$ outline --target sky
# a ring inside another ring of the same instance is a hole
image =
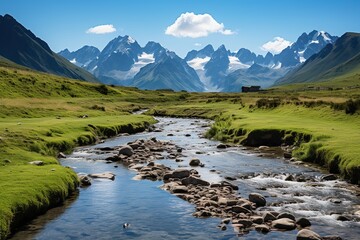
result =
[[[214,0],[79,0],[66,0],[56,1],[34,0],[0,0],[0,15],[10,14],[19,22],[49,44],[50,48],[56,52],[67,48],[72,52],[86,45],[94,46],[102,50],[108,42],[118,36],[129,35],[143,47],[149,41],[159,42],[164,47],[175,52],[181,57],[185,57],[187,52],[194,49],[198,50],[211,43],[215,49],[223,44],[232,51],[236,51],[241,48],[246,48],[258,54],[264,54],[268,51],[275,53],[280,51],[293,42],[304,32],[308,33],[313,30],[322,30],[339,37],[346,32],[360,32],[360,0]]]

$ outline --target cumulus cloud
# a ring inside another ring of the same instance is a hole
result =
[[[165,34],[170,35],[177,37],[187,37],[194,38],[205,37],[212,33],[220,33],[224,35],[231,35],[235,33],[231,30],[225,28],[223,23],[219,23],[209,14],[195,14],[192,12],[187,12],[180,15],[173,24],[167,27]]]
[[[86,33],[93,34],[106,34],[111,33],[116,31],[116,28],[111,24],[107,24],[105,25],[100,25],[90,28],[86,31]]]
[[[284,49],[292,44],[292,42],[288,41],[283,38],[279,37],[275,37],[273,40],[266,43],[262,45],[261,49],[265,51],[268,51],[275,54],[279,53]]]

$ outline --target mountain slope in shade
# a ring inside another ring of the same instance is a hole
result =
[[[162,59],[156,62],[147,65],[140,69],[140,71],[135,77],[132,85],[144,89],[154,90],[157,89],[172,89],[176,91],[187,90],[185,91],[199,92],[203,91],[204,87],[196,73],[195,70],[188,66],[186,62],[175,54],[171,52],[166,52]]]
[[[305,63],[295,70],[290,72],[284,77],[276,81],[275,85],[282,85],[287,84],[309,82],[324,81],[333,77],[348,73],[349,72],[360,67],[360,33],[346,33],[336,41],[334,45],[329,44],[318,53],[309,58]]]
[[[100,52],[96,47],[90,46],[85,46],[73,52],[71,52],[67,49],[64,50],[58,53],[61,56],[65,58],[71,62],[72,63],[80,67],[86,68],[89,64],[91,62],[95,60],[99,56]]]
[[[30,68],[36,70],[49,73],[76,79],[84,80],[92,82],[98,82],[96,78],[85,70],[72,64],[62,57],[53,52],[49,47],[46,42],[37,37],[29,30],[24,27],[8,14],[4,16],[0,16],[0,55],[16,63]]]

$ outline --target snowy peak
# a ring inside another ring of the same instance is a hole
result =
[[[73,52],[71,52],[67,49],[63,50],[57,54],[67,59],[72,63],[78,66],[86,68],[88,65],[100,55],[100,51],[96,47],[90,46],[85,46]]]
[[[212,45],[208,44],[210,45],[208,45],[202,49],[198,51],[197,50],[193,50],[189,52],[188,53],[186,57],[185,56],[185,61],[190,61],[196,58],[200,58],[203,59],[209,57],[214,53],[214,49]]]

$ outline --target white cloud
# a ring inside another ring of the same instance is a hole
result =
[[[276,37],[272,40],[274,41],[270,41],[262,45],[261,49],[265,51],[268,51],[272,53],[279,53],[284,49],[292,44],[292,42],[288,41],[283,38],[279,37]]]
[[[86,31],[86,33],[95,34],[104,34],[111,33],[116,31],[116,29],[112,24],[108,24],[106,25],[100,25],[90,28]]]
[[[177,37],[187,37],[194,38],[205,37],[212,33],[220,33],[224,35],[231,35],[235,33],[231,30],[225,28],[223,23],[219,23],[209,14],[195,14],[192,12],[187,12],[180,15],[173,24],[167,27],[165,34],[170,35]]]
[[[202,45],[201,43],[195,43],[194,46],[199,47],[203,46]]]

